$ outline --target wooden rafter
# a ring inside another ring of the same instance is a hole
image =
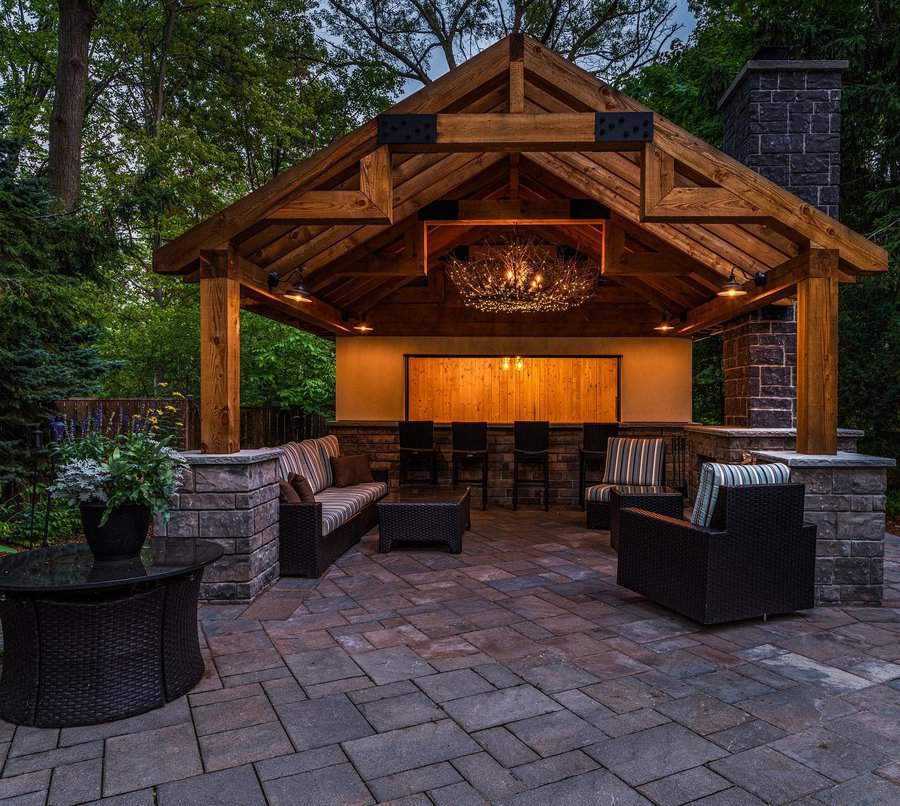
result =
[[[317,190],[307,191],[267,214],[264,221],[277,223],[304,224],[324,223],[335,224],[393,224],[393,191],[390,150],[385,146],[381,146],[360,160],[359,190]]]

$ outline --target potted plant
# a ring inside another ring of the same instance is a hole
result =
[[[124,560],[136,557],[140,552],[149,529],[151,514],[156,513],[168,520],[170,499],[179,486],[187,465],[183,458],[170,446],[168,439],[158,440],[143,430],[112,438],[96,434],[61,444],[59,469],[50,494],[80,507],[81,519],[89,547],[98,561]]]

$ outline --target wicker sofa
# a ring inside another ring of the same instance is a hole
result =
[[[787,483],[719,487],[707,526],[634,508],[624,508],[618,514],[618,584],[704,625],[814,608],[816,526],[803,523],[804,485]]]
[[[388,491],[386,471],[373,471],[374,481],[341,488],[334,487],[330,458],[341,454],[337,437],[331,436],[282,445],[278,465],[279,476],[285,480],[294,472],[308,479],[316,500],[312,503],[279,503],[279,530],[280,572],[282,576],[318,577],[378,522],[376,504]]]

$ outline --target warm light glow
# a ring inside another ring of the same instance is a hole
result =
[[[353,326],[354,330],[360,333],[369,333],[374,331],[374,328],[368,324],[365,320],[364,320]]]
[[[748,294],[741,284],[737,282],[733,269],[729,277],[729,278],[718,293],[719,296],[730,298],[742,296]]]
[[[524,367],[524,362],[521,356],[516,356],[515,361],[515,369],[521,371]]]
[[[305,290],[293,288],[284,293],[285,298],[298,302],[307,303],[312,302],[312,299]]]
[[[509,371],[511,367],[511,362],[509,357],[503,357],[501,360],[501,370],[505,371]]]
[[[664,320],[654,327],[654,330],[660,332],[669,332],[674,330],[674,326],[669,321]]]
[[[562,256],[554,246],[538,240],[515,237],[505,243],[483,243],[475,256],[464,259],[454,256],[447,261],[447,273],[459,291],[465,305],[483,312],[498,314],[548,312],[564,311],[583,304],[589,299],[596,285],[600,267],[576,251],[568,256]]]

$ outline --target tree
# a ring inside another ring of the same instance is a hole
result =
[[[90,39],[101,0],[59,0],[58,47],[55,89],[49,133],[49,189],[60,201],[64,210],[68,212],[76,208],[79,197],[81,168],[81,144],[85,107],[85,98],[88,76],[88,56]]]
[[[14,171],[19,145],[0,139],[0,367],[0,482],[16,478],[21,472],[32,429],[51,413],[53,400],[92,391],[108,367],[92,346],[97,335],[87,306],[85,285],[91,286],[93,297],[101,277],[100,266],[115,247],[110,235],[87,218],[57,212],[54,198],[49,195],[42,180],[17,177]]]
[[[616,83],[653,61],[665,50],[680,27],[674,20],[675,4],[669,0],[400,0],[372,2],[368,0],[329,0],[326,20],[335,38],[331,57],[349,65],[363,66],[386,62],[404,79],[428,85],[436,68],[453,68],[495,39],[514,33],[526,33],[601,78]]]

